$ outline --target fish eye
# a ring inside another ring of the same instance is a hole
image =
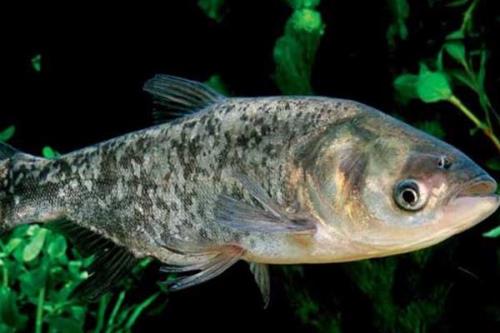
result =
[[[399,182],[396,186],[394,190],[394,199],[397,205],[401,208],[405,210],[412,211],[416,211],[420,209],[424,206],[426,202],[426,198],[425,191],[422,191],[422,188],[416,180],[410,179],[406,179]]]

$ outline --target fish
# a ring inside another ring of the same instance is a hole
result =
[[[498,209],[500,201],[495,180],[484,170],[456,148],[374,108],[352,100],[312,96],[226,97],[202,83],[168,75],[156,75],[145,83],[144,90],[151,94],[155,125],[50,159],[33,156],[2,143],[0,147],[0,229],[9,230],[19,225],[37,223],[65,234],[83,254],[95,256],[87,278],[77,289],[89,300],[94,300],[115,286],[141,258],[153,258],[162,263],[161,271],[176,274],[164,282],[170,290],[181,290],[209,280],[219,275],[240,260],[247,261],[266,305],[270,298],[269,265],[338,263],[406,253],[436,244],[481,222]]]

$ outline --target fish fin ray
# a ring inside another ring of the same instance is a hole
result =
[[[101,236],[96,233],[69,220],[64,219],[47,223],[46,226],[52,230],[62,233],[74,244],[83,257],[94,256],[94,260],[90,265],[88,269],[89,274],[88,278],[75,288],[73,295],[78,298],[94,301],[107,292],[123,278],[138,261],[136,257],[125,248],[116,244],[112,241]]]
[[[45,226],[50,229],[63,234],[74,244],[81,255],[85,257],[93,255],[97,249],[109,247],[115,243],[82,226],[68,219],[61,219],[46,224]]]
[[[215,217],[217,222],[230,228],[242,231],[301,233],[309,234],[315,232],[316,228],[315,222],[310,218],[297,216],[285,213],[269,196],[263,188],[246,176],[241,174],[238,174],[234,176],[250,194],[262,207],[259,207],[223,194],[219,195],[216,202]]]
[[[284,218],[277,217],[270,213],[257,207],[224,195],[220,195],[217,201],[215,216],[217,222],[223,225],[236,230],[250,232],[277,233],[310,233],[316,230],[315,226],[308,221],[302,222],[294,221]]]
[[[264,304],[264,308],[268,307],[270,299],[270,281],[269,266],[266,264],[262,264],[258,263],[250,262],[249,267],[254,277],[256,283],[259,288],[262,298]]]
[[[240,260],[243,255],[244,251],[242,248],[235,246],[227,246],[222,249],[220,253],[205,262],[198,264],[182,266],[177,266],[180,267],[189,268],[190,271],[192,267],[197,267],[192,270],[199,270],[199,272],[187,276],[183,276],[170,280],[165,281],[163,284],[167,286],[169,290],[174,291],[182,290],[205,282],[216,277],[221,274],[238,261]],[[164,267],[162,271],[170,271],[168,268]]]
[[[169,75],[158,74],[145,83],[143,89],[152,95],[154,106],[153,117],[156,124],[165,122],[173,117],[197,112],[216,102],[225,98],[225,97],[206,85],[202,83],[181,78]]]
[[[0,142],[0,160],[3,160],[11,157],[20,151],[13,147],[8,144],[4,143],[5,142]]]

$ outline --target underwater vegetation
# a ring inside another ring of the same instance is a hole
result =
[[[487,222],[462,236],[435,247],[410,254],[387,258],[324,266],[272,267],[273,291],[269,313],[273,316],[276,307],[288,307],[280,318],[294,316],[289,325],[297,331],[320,332],[448,332],[476,328],[483,332],[499,332],[500,327],[500,217],[498,212]],[[389,92],[393,114],[433,135],[472,150],[481,145],[481,155],[474,156],[498,181],[500,173],[500,118],[497,110],[500,100],[495,94],[500,83],[500,47],[492,36],[499,32],[500,13],[490,2],[483,0],[384,0],[376,3],[385,8],[384,28],[376,32],[384,44],[384,69],[389,72],[388,79],[379,81]],[[85,258],[62,235],[35,225],[19,227],[0,238],[0,332],[129,332],[149,320],[157,322],[170,313],[165,311],[170,295],[150,275],[152,263],[143,261],[127,279],[97,302],[88,304],[73,298],[71,293],[86,277],[93,258]],[[321,94],[350,97],[348,90],[336,89],[343,83],[335,83],[330,90],[325,87],[339,78],[325,78],[335,72],[327,67],[332,52],[346,52],[340,43],[349,37],[349,27],[343,28],[331,18],[348,14],[335,12],[347,8],[322,0],[272,1],[283,15],[274,35],[273,47],[264,48],[256,41],[257,52],[269,55],[269,75],[276,87],[274,93],[308,95]],[[192,2],[216,28],[231,19],[232,9],[238,5],[236,0],[201,0]],[[225,71],[218,68],[208,70],[205,82],[224,94],[245,93]],[[36,53],[27,61],[34,75],[43,75],[47,55]],[[5,142],[19,136],[14,125],[1,123],[0,141]],[[56,150],[44,145],[41,155],[49,158],[57,155]],[[140,283],[153,285],[145,291],[136,291]],[[351,76],[365,77],[352,65]],[[354,5],[363,8],[365,2],[353,0]],[[375,66],[379,64],[373,55],[374,63],[360,66]],[[56,148],[58,142],[43,142]],[[273,297],[280,299],[273,305]],[[356,64],[355,60],[343,66]],[[476,258],[482,253],[488,256]],[[367,42],[360,38],[357,43]]]

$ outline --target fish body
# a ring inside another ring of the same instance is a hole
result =
[[[35,222],[56,224],[91,253],[94,244],[110,260],[115,271],[124,270],[134,262],[134,258],[153,257],[166,264],[166,272],[197,272],[171,282],[171,289],[181,289],[207,280],[219,274],[239,260],[248,261],[264,296],[268,299],[269,281],[266,264],[328,263],[348,261],[407,252],[434,244],[479,222],[494,212],[500,204],[495,181],[483,170],[457,149],[368,106],[352,101],[322,97],[284,97],[227,98],[198,83],[169,76],[158,76],[147,82],[144,88],[155,97],[159,124],[49,160],[30,156],[5,145],[0,149],[0,225],[4,228]],[[94,279],[108,284],[119,277],[96,265]],[[183,112],[194,111],[172,121],[162,122],[163,110]]]

